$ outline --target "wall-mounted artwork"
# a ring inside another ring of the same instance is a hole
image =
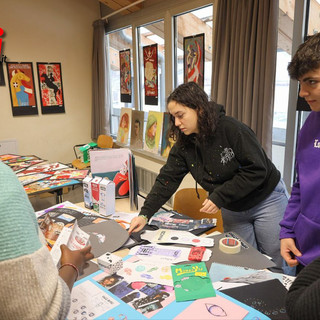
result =
[[[184,55],[184,83],[190,82],[194,82],[198,84],[202,89],[204,86],[204,46],[205,38],[204,34],[200,34],[192,36],[184,37],[183,41]]]
[[[158,105],[158,48],[157,44],[147,46],[143,47],[144,70],[144,76],[145,98],[145,104],[154,105]]]
[[[143,147],[143,140],[144,120],[144,111],[134,110],[132,110],[131,132],[130,147],[132,147],[138,149],[142,149]]]
[[[163,119],[163,112],[149,111],[148,116],[145,132],[145,137],[144,150],[157,154],[158,154],[159,149],[159,145],[161,134]]]
[[[130,49],[126,49],[128,50],[119,51],[120,71],[120,98],[121,102],[123,102],[130,103],[131,101],[132,96],[131,77],[131,66]]]
[[[59,113],[64,113],[65,111],[62,82],[61,65],[60,63],[39,63],[38,61],[37,66],[38,76],[40,91],[41,104],[41,108],[42,114]]]
[[[12,108],[13,116],[28,115],[33,115],[38,114],[37,104],[36,99],[34,81],[32,62],[19,63],[17,62],[7,62],[7,69],[9,86]]]

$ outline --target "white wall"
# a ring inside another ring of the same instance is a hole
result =
[[[99,2],[95,0],[2,0],[0,10],[0,27],[4,30],[2,54],[8,56],[8,61],[17,62],[33,62],[33,68],[39,114],[34,116],[12,116],[11,105],[6,67],[4,67],[6,86],[0,88],[0,141],[17,139],[19,153],[24,155],[34,154],[51,161],[71,162],[74,158],[72,146],[76,144],[90,142],[91,124],[92,86],[91,59],[92,55],[93,21],[99,18],[100,14]],[[41,111],[36,62],[61,62],[65,109],[65,114],[54,114],[42,115]]]

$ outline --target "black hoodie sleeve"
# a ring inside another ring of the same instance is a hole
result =
[[[189,171],[186,165],[186,163],[178,147],[174,145],[170,152],[166,163],[161,169],[159,174],[156,179],[155,183],[152,188],[145,201],[140,213],[141,215],[145,215],[150,219],[156,211],[157,212],[160,208],[163,205],[167,202],[177,189],[185,176]]]

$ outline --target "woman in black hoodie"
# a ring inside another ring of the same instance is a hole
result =
[[[234,231],[250,244],[271,257],[277,265],[277,270],[281,271],[283,261],[280,254],[279,225],[288,201],[288,194],[279,172],[266,155],[252,130],[244,124],[231,117],[226,116],[223,107],[209,100],[207,95],[196,83],[191,82],[178,86],[167,99],[167,106],[172,121],[171,136],[177,140],[170,152],[167,162],[162,168],[151,191],[147,197],[141,210],[140,215],[132,220],[129,232],[136,232],[141,230],[150,218],[176,191],[185,175],[190,172],[196,182],[208,192],[208,197],[204,202],[201,211],[214,214],[221,208],[225,232]]]

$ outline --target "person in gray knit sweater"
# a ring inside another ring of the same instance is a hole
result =
[[[59,270],[55,266],[42,233],[39,229],[34,211],[21,184],[12,170],[0,161],[0,272],[1,276],[0,297],[0,319],[12,320],[23,319],[41,320],[48,319],[66,319],[70,306],[70,292],[77,277],[88,260],[93,258],[90,246],[80,250],[72,251],[65,246],[61,246],[61,266]]]
[[[292,320],[311,320],[320,319],[320,257],[319,257],[308,265],[300,272],[290,288],[287,294],[286,299],[286,303],[287,313]]]

